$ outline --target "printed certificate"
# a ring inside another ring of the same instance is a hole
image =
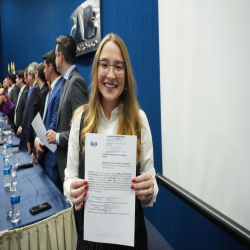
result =
[[[130,188],[132,179],[136,176],[136,158],[137,136],[93,134],[87,133],[85,141],[85,179],[88,180],[88,194],[85,199],[84,210],[84,239],[89,241],[134,246],[135,208],[135,191]]]

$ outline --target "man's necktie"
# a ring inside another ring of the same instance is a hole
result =
[[[67,79],[63,78],[61,86],[60,97],[62,96],[63,91],[66,81],[66,80]]]
[[[49,89],[47,101],[47,106],[48,104],[48,102],[50,97],[51,91],[51,87],[49,87]]]
[[[47,113],[47,109],[49,104],[49,100],[51,93],[52,90],[50,86],[49,88],[49,92],[47,94],[47,99],[45,105],[43,116],[43,121],[44,121],[46,113]]]
[[[28,91],[28,95],[27,100],[29,96],[31,92],[31,91],[30,87]]]

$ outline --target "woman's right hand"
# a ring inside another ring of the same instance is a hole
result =
[[[75,210],[77,211],[81,210],[84,204],[84,201],[87,194],[88,185],[88,181],[83,179],[75,179],[77,180],[73,180],[70,185],[70,194],[72,198],[72,201],[75,206]]]

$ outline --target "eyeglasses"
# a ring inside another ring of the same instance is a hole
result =
[[[100,70],[100,74],[103,76],[107,76],[110,70],[110,66],[112,66],[114,70],[114,73],[117,78],[121,78],[123,74],[126,67],[126,63],[121,61],[115,61],[113,65],[109,64],[106,60],[98,60],[97,62],[97,66],[98,64]]]

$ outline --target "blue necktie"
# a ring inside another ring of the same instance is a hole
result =
[[[28,95],[27,100],[30,94],[31,91],[30,87],[28,91]]]
[[[31,90],[30,88],[29,88],[27,97],[26,102],[27,104]],[[25,105],[26,105],[26,104],[25,103]]]
[[[61,86],[60,95],[61,98],[63,91],[66,81],[66,80],[67,79],[63,78]]]

